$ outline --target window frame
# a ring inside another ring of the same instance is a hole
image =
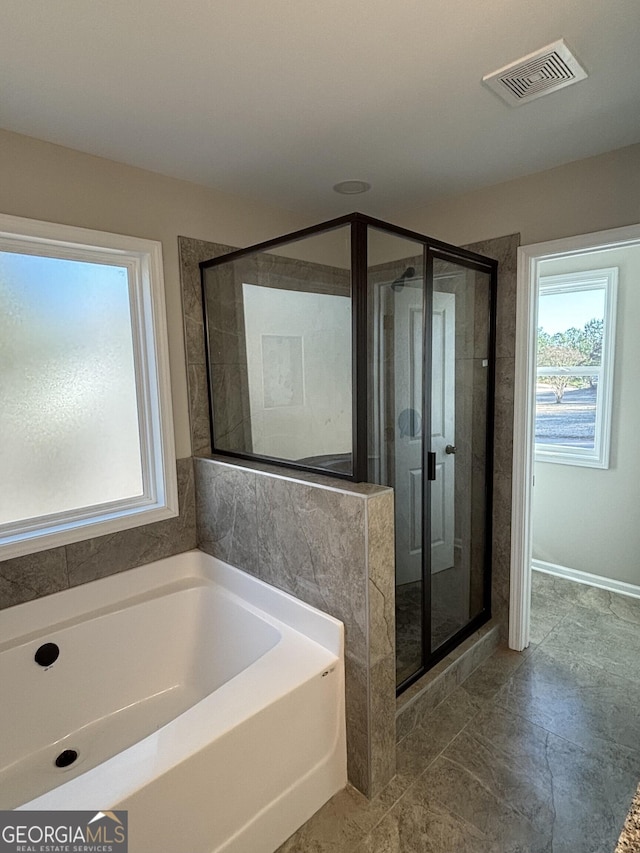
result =
[[[96,537],[177,516],[179,511],[168,349],[168,343],[161,242],[0,214],[0,251],[126,267],[128,277],[143,490],[141,496],[59,512],[37,518],[0,525],[0,560],[7,559]]]
[[[604,290],[603,344],[600,366],[578,366],[562,367],[538,366],[536,358],[535,376],[565,375],[574,377],[598,375],[598,389],[596,401],[596,419],[593,449],[554,444],[540,444],[535,441],[535,422],[534,427],[534,457],[536,462],[542,462],[605,469],[610,467],[611,434],[615,349],[615,337],[618,279],[618,267],[607,268],[539,277],[536,286],[536,330],[538,326],[537,315],[540,296],[594,290]]]

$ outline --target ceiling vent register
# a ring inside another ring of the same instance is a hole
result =
[[[483,77],[483,82],[509,104],[513,106],[525,103],[570,85],[586,78],[587,74],[562,39],[549,45]]]

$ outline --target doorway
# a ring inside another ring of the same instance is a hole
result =
[[[529,645],[532,566],[543,572],[629,595],[640,596],[640,578],[637,570],[638,520],[634,512],[640,457],[637,448],[637,367],[640,357],[635,329],[640,318],[640,225],[519,248],[517,309],[512,538],[509,646],[520,651]],[[559,308],[572,306],[577,321],[545,330],[552,296]],[[544,346],[561,341],[564,364],[554,363],[554,352]],[[584,345],[589,331],[600,328],[600,338],[588,352]]]

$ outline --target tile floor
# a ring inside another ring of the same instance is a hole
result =
[[[375,800],[369,801],[350,787],[335,796],[280,848],[279,853],[612,853],[640,776],[640,601],[534,572],[532,646],[522,655],[501,647],[398,745],[398,774]]]

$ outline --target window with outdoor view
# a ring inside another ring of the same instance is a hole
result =
[[[617,267],[578,273],[541,277],[538,284],[537,365],[535,443],[536,461],[604,468],[609,467],[609,459],[615,340],[615,313],[617,282]]]

